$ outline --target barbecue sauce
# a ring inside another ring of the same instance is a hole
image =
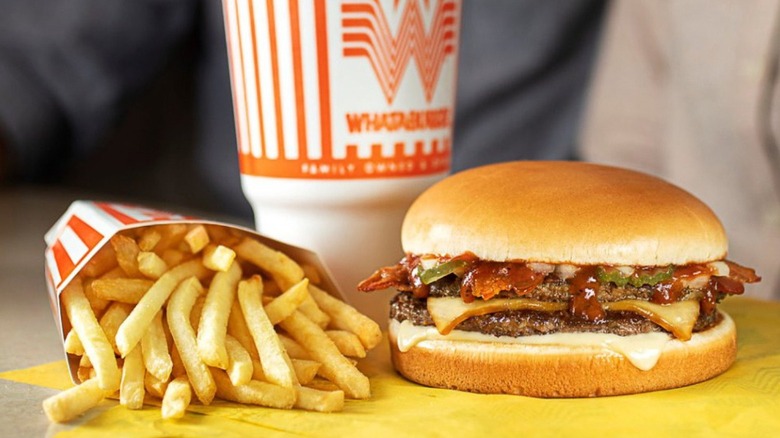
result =
[[[468,261],[469,265],[460,279],[460,297],[466,303],[472,303],[477,297],[487,301],[504,291],[512,291],[518,296],[527,295],[546,279],[546,275],[532,270],[523,262],[493,262],[479,260],[473,253],[467,252],[448,259]],[[712,269],[705,264],[694,264],[676,267],[671,278],[651,286],[654,290],[650,301],[659,304],[670,304],[681,300],[688,283],[703,275],[710,276],[708,283],[700,286],[703,295],[700,300],[702,314],[711,314],[715,309],[718,299],[724,295],[743,294],[745,283],[753,283],[761,280],[754,270],[726,260],[730,274],[726,277],[713,275]],[[423,283],[415,273],[421,261],[420,256],[408,254],[398,264],[380,269],[358,286],[361,291],[379,290],[391,287],[410,292],[417,298],[427,298],[431,287]],[[571,298],[569,308],[572,314],[592,322],[605,322],[605,312],[598,300],[597,295],[601,285],[598,279],[598,266],[580,266],[573,277],[568,280]],[[659,268],[647,268],[638,267],[635,269],[651,271]]]
[[[480,297],[484,300],[489,300],[503,291],[512,291],[520,297],[535,289],[544,279],[545,275],[533,271],[524,264],[507,262],[480,262],[474,263],[472,268],[467,271],[463,278],[461,285],[461,297],[465,303],[472,302],[476,297]]]
[[[593,322],[603,322],[605,319],[605,311],[597,299],[597,292],[600,287],[596,271],[598,267],[592,266],[585,266],[580,268],[571,280],[569,284],[569,290],[572,297],[570,304],[570,312],[574,315]]]

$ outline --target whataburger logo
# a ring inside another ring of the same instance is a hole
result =
[[[456,32],[456,3],[452,0],[437,0],[429,32],[425,30],[423,11],[419,0],[407,0],[400,19],[396,37],[392,34],[383,8],[378,0],[349,1],[341,5],[343,31],[342,36],[344,57],[367,57],[375,73],[389,105],[394,99],[405,71],[412,57],[417,64],[426,100],[431,101],[438,82],[441,69],[446,57],[454,52],[457,37]],[[426,10],[430,7],[428,0],[424,0]],[[394,8],[398,9],[398,0],[394,0]]]

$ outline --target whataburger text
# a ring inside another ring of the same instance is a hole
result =
[[[431,130],[448,128],[452,126],[451,112],[447,107],[437,109],[385,112],[375,112],[349,113],[345,114],[348,129],[350,133],[377,132],[383,131],[392,132],[400,130],[411,131]]]
[[[78,378],[82,383],[43,401],[44,411],[53,422],[69,421],[118,391],[119,403],[130,409],[140,409],[147,394],[161,399],[163,418],[181,418],[193,398],[207,406],[215,397],[234,402],[278,408],[295,408],[320,411],[337,411],[343,408],[344,398],[364,399],[370,396],[369,380],[354,364],[382,339],[379,325],[318,287],[319,275],[312,267],[300,265],[287,255],[261,243],[246,232],[216,225],[174,223],[120,231],[92,258],[61,293],[61,304],[67,316],[65,350],[79,360]]]

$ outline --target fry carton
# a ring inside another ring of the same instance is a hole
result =
[[[180,224],[185,225],[187,230],[196,230],[180,241],[179,248],[183,251],[199,252],[206,249],[202,234],[198,233],[198,225],[229,235],[236,241],[250,237],[272,249],[285,254],[307,269],[307,275],[317,277],[318,287],[341,299],[341,297],[328,269],[314,252],[265,237],[248,228],[126,204],[88,201],[75,201],[45,235],[45,276],[52,311],[63,343],[71,327],[60,299],[63,291],[103,250],[112,251],[111,239],[116,236],[131,233],[139,235],[147,228],[161,225]],[[74,382],[79,382],[77,375],[79,364],[78,357],[66,353],[71,377]],[[312,269],[316,274],[309,275]]]

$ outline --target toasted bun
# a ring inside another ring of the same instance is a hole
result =
[[[403,222],[402,243],[405,252],[420,254],[455,255],[470,251],[482,259],[497,261],[517,260],[554,263],[628,265],[654,266],[712,261],[724,258],[727,250],[727,240],[723,227],[711,209],[688,192],[650,175],[624,169],[580,162],[529,162],[504,163],[475,168],[452,175],[429,188],[411,206]]]
[[[598,346],[586,347],[528,345],[440,340],[425,340],[403,353],[399,350],[395,331],[391,329],[389,333],[392,360],[396,369],[409,380],[428,386],[484,393],[504,393],[540,397],[585,397],[629,394],[680,387],[709,379],[724,372],[734,362],[736,355],[736,336],[735,325],[729,316],[722,312],[723,318],[718,325],[706,331],[697,333],[688,341],[673,340],[667,343],[656,365],[648,371],[639,370],[623,356]]]

